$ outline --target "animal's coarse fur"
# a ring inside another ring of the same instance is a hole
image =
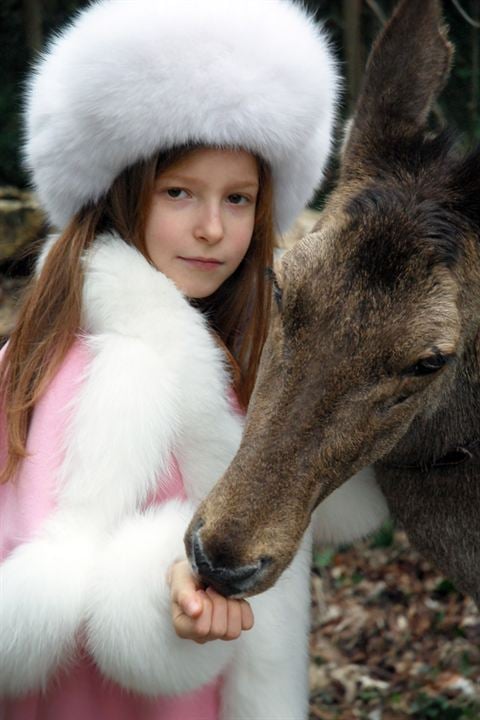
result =
[[[273,169],[276,220],[280,231],[287,230],[319,184],[329,150],[338,79],[332,53],[318,24],[298,5],[286,0],[245,0],[241,2],[174,0],[100,0],[78,15],[73,24],[53,40],[31,77],[27,99],[27,129],[26,158],[42,203],[54,225],[61,226],[84,204],[103,195],[123,168],[167,148],[193,142],[216,146],[241,147],[261,156]]]
[[[480,443],[471,446],[473,456],[466,464],[450,465],[456,446],[468,447],[480,438],[480,250],[480,152],[459,156],[445,132],[434,137],[426,124],[428,113],[448,74],[452,53],[437,0],[402,0],[375,46],[368,64],[365,82],[343,152],[340,180],[313,232],[285,255],[277,279],[277,312],[266,344],[240,450],[226,474],[200,508],[190,529],[202,521],[201,536],[204,550],[214,568],[220,556],[223,567],[253,565],[259,557],[271,559],[266,571],[251,581],[250,593],[270,586],[288,564],[316,505],[328,496],[342,498],[337,489],[363,467],[372,465],[392,513],[401,520],[413,542],[464,590],[480,601],[480,536],[478,518],[480,503]],[[349,501],[335,535],[330,528],[336,517],[320,504],[319,536],[328,541],[354,534],[366,509],[365,527],[384,517],[385,502],[371,478],[361,503]],[[358,478],[342,488],[344,500],[351,487],[358,489]],[[191,549],[191,529],[185,537]]]
[[[229,405],[229,379],[222,354],[201,316],[167,278],[150,265],[138,251],[115,236],[99,237],[87,253],[82,325],[91,360],[73,404],[56,491],[56,506],[35,536],[18,545],[0,566],[0,694],[17,695],[45,686],[55,671],[73,656],[79,631],[100,670],[125,688],[149,695],[182,693],[226,672],[223,718],[302,718],[307,712],[307,649],[309,618],[309,561],[308,538],[282,583],[253,603],[256,627],[233,643],[217,642],[200,645],[177,638],[172,627],[166,573],[171,562],[184,556],[183,534],[196,506],[225,470],[238,448],[243,422]],[[175,500],[144,510],[146,500],[154,492],[159,475],[166,474],[173,452],[183,477],[188,500]],[[0,501],[0,525],[9,536],[6,504]]]

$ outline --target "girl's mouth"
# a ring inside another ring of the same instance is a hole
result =
[[[195,257],[196,258],[188,258],[179,256],[179,259],[185,262],[189,265],[198,269],[207,271],[216,269],[224,264],[220,261],[215,259]]]

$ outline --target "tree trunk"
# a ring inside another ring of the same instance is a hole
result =
[[[43,38],[42,25],[42,13],[41,0],[23,0],[23,12],[26,42],[27,46],[33,54],[41,50]]]
[[[478,27],[480,19],[480,0],[473,0],[472,5],[472,17],[476,25],[471,27],[472,50],[471,87],[470,109],[471,121],[471,133],[472,139],[479,139],[480,128],[477,127],[480,120],[479,113],[479,97],[480,93],[479,89],[480,79],[480,31]]]
[[[343,0],[344,34],[344,40],[346,64],[348,100],[348,108],[351,113],[358,94],[363,73],[363,58],[361,38],[361,18],[362,0]]]

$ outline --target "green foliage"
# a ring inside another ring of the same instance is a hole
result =
[[[475,703],[470,703],[466,706],[460,706],[456,703],[442,696],[432,697],[425,694],[420,694],[417,700],[412,706],[413,716],[417,720],[465,720],[468,718],[478,718],[479,706]]]
[[[370,546],[372,548],[384,548],[389,547],[393,544],[394,536],[394,526],[391,521],[387,521],[374,535],[371,541]]]
[[[329,567],[334,557],[336,552],[334,548],[326,548],[316,551],[314,554],[313,563],[315,567],[320,568]]]
[[[12,108],[16,109],[18,105],[18,98],[14,87],[6,85],[2,87],[0,94],[0,118],[2,118],[0,129],[0,183],[4,184],[24,186],[25,182],[25,178],[20,166],[19,155],[19,150],[21,142],[20,135],[20,127],[18,110],[12,112]]]
[[[453,583],[448,579],[444,579],[437,584],[436,588],[435,586],[434,592],[435,596],[439,598],[444,598],[452,594],[457,592],[457,591]]]
[[[27,182],[27,177],[22,167],[21,156],[22,128],[21,113],[22,101],[26,77],[37,55],[29,49],[23,5],[16,0],[3,0],[0,4],[0,45],[2,49],[2,63],[0,67],[0,184],[17,185],[23,188]],[[70,18],[76,9],[86,5],[88,0],[38,0],[42,19],[42,28],[44,40],[48,39],[56,28]]]

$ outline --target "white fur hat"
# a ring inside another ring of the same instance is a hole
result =
[[[330,147],[338,83],[336,69],[326,38],[302,8],[286,0],[99,0],[85,10],[50,44],[30,80],[27,99],[25,156],[35,187],[53,225],[61,227],[88,201],[99,200],[124,168],[161,150],[191,142],[216,146],[241,147],[259,155],[269,163],[273,172],[277,229],[286,231],[319,184]]]

